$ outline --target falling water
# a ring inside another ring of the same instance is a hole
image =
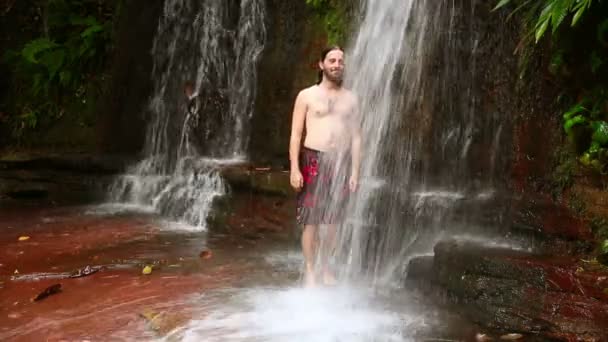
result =
[[[476,231],[475,226],[482,224],[481,206],[487,205],[495,198],[498,167],[496,153],[502,140],[500,123],[496,113],[480,113],[477,64],[481,32],[472,24],[477,4],[475,0],[368,0],[363,9],[363,18],[352,45],[346,54],[348,65],[346,85],[360,97],[363,143],[360,189],[351,200],[348,218],[340,229],[339,246],[349,246],[339,258],[340,268],[349,276],[367,274],[376,282],[393,282],[403,275],[409,256],[430,253],[435,242],[443,236]],[[500,211],[496,211],[491,224],[499,227]]]
[[[173,220],[188,224],[198,230],[204,229],[214,198],[224,195],[227,189],[219,173],[222,165],[241,161],[245,158],[249,135],[248,126],[256,93],[256,67],[265,42],[264,0],[242,0],[236,1],[214,0],[166,0],[152,50],[154,91],[148,108],[149,120],[144,152],[145,158],[116,180],[111,189],[111,201],[150,208]],[[189,99],[184,92],[185,82],[194,82],[195,90]]]

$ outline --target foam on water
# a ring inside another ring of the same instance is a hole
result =
[[[228,290],[205,296],[200,299],[204,317],[192,320],[187,326],[178,329],[168,336],[165,340],[196,341],[288,341],[292,342],[305,341],[325,342],[346,341],[350,342],[377,341],[413,341],[413,334],[425,329],[428,324],[421,315],[410,312],[403,306],[396,310],[392,310],[374,298],[369,291],[352,287],[310,289],[300,288],[263,288],[240,290]]]

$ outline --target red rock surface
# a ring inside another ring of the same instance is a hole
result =
[[[147,311],[166,313],[177,318],[172,327],[187,322],[195,305],[189,298],[216,288],[233,286],[256,266],[247,260],[248,251],[258,248],[263,250],[268,242],[265,233],[284,231],[279,206],[269,200],[235,204],[236,214],[244,216],[232,216],[227,229],[230,233],[207,239],[204,233],[170,233],[163,231],[153,216],[124,214],[112,216],[83,215],[83,208],[58,208],[14,207],[0,212],[0,323],[0,340],[23,341],[97,340],[111,339],[154,338],[155,332],[141,315]],[[91,275],[80,278],[68,279],[60,277],[87,265],[106,265],[105,269]],[[32,298],[49,286],[60,283],[63,291],[33,303]],[[154,266],[151,275],[142,275],[142,267],[149,264]],[[198,255],[205,249],[212,251],[211,258],[201,259]],[[19,236],[30,236],[27,241],[18,241]],[[255,215],[243,215],[247,209]]]

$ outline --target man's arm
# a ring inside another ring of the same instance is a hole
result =
[[[300,171],[298,162],[299,158],[300,148],[306,113],[307,107],[306,103],[305,103],[303,91],[301,91],[298,95],[295,102],[292,121],[292,126],[289,149],[289,155],[291,167],[291,171]]]
[[[355,103],[353,113],[354,116],[352,121],[351,132],[352,139],[351,144],[351,156],[352,160],[351,167],[351,175],[358,179],[359,175],[359,171],[361,158],[361,144],[360,113],[357,99],[355,97]]]

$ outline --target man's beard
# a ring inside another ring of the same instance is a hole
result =
[[[327,70],[323,70],[323,73],[326,79],[330,81],[339,85],[341,85],[343,80],[343,72],[339,72],[335,74],[333,74],[329,71]]]

